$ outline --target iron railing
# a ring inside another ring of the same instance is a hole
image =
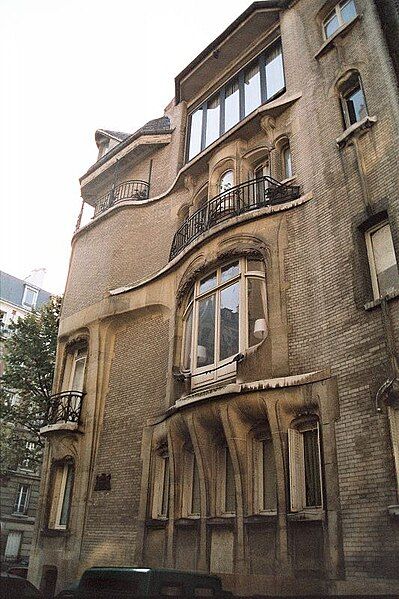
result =
[[[63,423],[80,423],[80,417],[84,392],[71,390],[72,391],[65,391],[51,396],[51,402],[47,414],[46,421],[48,425]]]
[[[284,203],[298,198],[300,194],[300,187],[281,183],[269,176],[264,176],[259,178],[242,183],[223,192],[210,200],[184,221],[183,225],[177,231],[174,236],[170,253],[170,261],[174,258],[197,237],[222,221],[246,212],[267,206]]]
[[[126,200],[144,200],[148,199],[149,191],[149,183],[141,180],[128,180],[114,187],[106,194],[100,198],[97,202],[94,213],[94,217],[95,217],[117,203]]]

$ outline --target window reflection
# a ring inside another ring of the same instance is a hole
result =
[[[225,94],[225,123],[224,130],[227,131],[237,123],[238,123],[240,119],[239,98],[239,84],[238,79],[231,81],[226,87]]]
[[[249,114],[258,107],[261,103],[260,73],[259,63],[253,65],[246,71],[244,79],[245,101],[245,115]]]
[[[239,284],[238,282],[224,289],[220,293],[220,359],[223,360],[230,356],[237,354],[239,350]]]
[[[202,107],[195,112],[191,116],[190,134],[189,155],[189,159],[190,159],[201,151],[201,140],[203,117],[203,112]]]
[[[213,141],[219,137],[220,132],[219,128],[220,118],[220,104],[219,95],[215,95],[212,99],[208,101],[207,106],[206,138],[206,146],[210,145]]]
[[[267,99],[269,99],[284,88],[284,78],[282,54],[280,46],[276,46],[273,51],[266,60],[266,77],[267,95]]]
[[[197,350],[197,366],[206,366],[214,362],[215,327],[215,294],[211,295],[211,296],[199,301],[198,337]]]

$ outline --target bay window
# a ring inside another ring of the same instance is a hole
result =
[[[183,317],[184,325],[181,362],[183,370],[192,374],[192,388],[218,380],[234,376],[236,369],[235,356],[246,349],[259,343],[266,337],[267,330],[266,315],[266,295],[264,261],[254,258],[239,258],[215,269],[195,283],[188,297]]]
[[[283,62],[281,44],[279,40],[271,45],[254,60],[231,79],[220,89],[189,115],[189,119],[187,151],[187,160],[190,160],[261,105],[270,100],[285,89]]]

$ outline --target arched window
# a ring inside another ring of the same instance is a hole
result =
[[[359,73],[354,70],[345,80],[340,83],[339,88],[342,112],[345,125],[345,129],[366,117],[368,113],[365,97],[361,80]]]
[[[275,459],[273,443],[269,428],[257,434],[253,440],[254,479],[254,505],[256,513],[275,513],[277,509],[276,474]]]
[[[51,477],[50,500],[50,506],[48,522],[48,528],[63,530],[67,529],[69,522],[70,513],[72,498],[74,478],[74,472],[75,468],[73,459],[68,457],[54,464],[52,470]]]
[[[183,371],[191,371],[192,388],[231,376],[236,372],[236,363],[233,359],[237,354],[262,341],[267,335],[265,273],[263,260],[255,258],[240,258],[218,267],[196,281],[187,298],[183,319],[184,327],[181,362]]]
[[[287,179],[293,177],[292,159],[290,146],[288,141],[283,147],[281,154],[282,169],[283,179]]]
[[[222,193],[227,191],[233,187],[234,183],[234,174],[232,170],[226,170],[222,175],[219,180],[219,193]]]
[[[296,512],[323,507],[321,465],[320,434],[319,422],[317,416],[309,416],[294,421],[288,431],[289,462],[291,511]]]

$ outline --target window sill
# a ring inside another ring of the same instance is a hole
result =
[[[273,522],[276,520],[277,516],[277,512],[271,512],[267,513],[257,514],[245,517],[244,520],[245,524],[263,524],[269,522]]]
[[[391,289],[393,290],[389,292],[383,296],[382,296],[364,304],[364,309],[367,310],[371,310],[381,305],[383,301],[391,301],[391,300],[399,298],[399,289]]]
[[[233,526],[235,522],[236,516],[236,514],[226,514],[222,516],[209,517],[207,520],[207,524],[211,526]]]
[[[360,136],[366,131],[370,129],[377,121],[377,116],[366,116],[366,117],[347,128],[342,135],[336,138],[336,143],[339,149],[344,148],[350,140],[354,137]]]
[[[41,534],[42,536],[49,537],[68,537],[71,535],[70,530],[66,529],[56,529],[44,528],[46,529],[42,529]]]
[[[293,513],[287,513],[287,520],[292,521],[323,521],[325,517],[323,509],[316,509],[314,510],[304,511]]]
[[[146,526],[150,528],[166,528],[167,522],[168,524],[168,519],[166,518],[151,518],[146,520]]]
[[[195,515],[197,516],[188,516],[180,518],[175,521],[175,525],[181,527],[195,527],[198,523],[200,519],[200,515]]]
[[[391,505],[387,507],[388,515],[394,518],[399,518],[399,505]]]
[[[316,60],[329,51],[335,46],[334,42],[338,39],[345,36],[352,28],[356,22],[360,20],[360,15],[356,15],[352,20],[338,28],[322,45],[314,56]]]

